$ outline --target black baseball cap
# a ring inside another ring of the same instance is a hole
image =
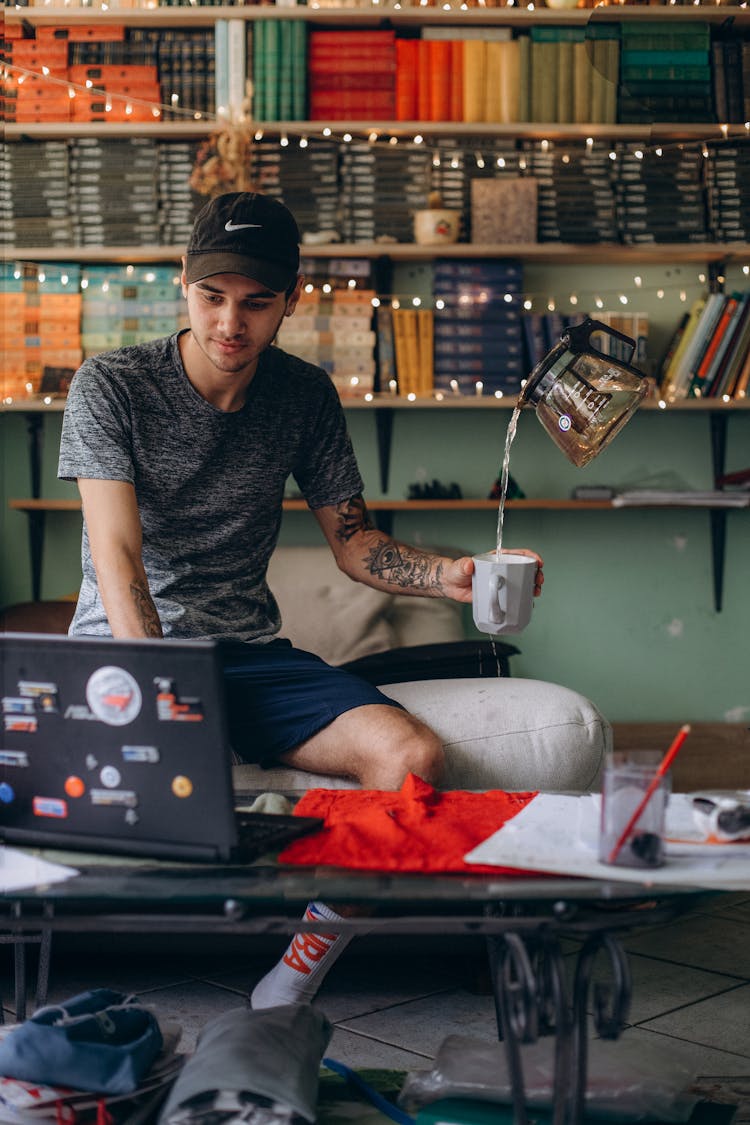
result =
[[[189,284],[220,273],[237,273],[257,281],[276,292],[287,291],[299,272],[299,230],[292,214],[281,202],[269,196],[252,192],[233,192],[218,196],[205,205],[196,217],[187,250],[185,274]]]

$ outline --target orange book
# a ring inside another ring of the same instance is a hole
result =
[[[37,41],[46,40],[61,40],[69,42],[108,41],[120,41],[125,39],[125,25],[113,24],[86,24],[88,25],[64,26],[39,26],[36,30]]]
[[[705,382],[710,371],[713,360],[718,350],[725,333],[737,307],[738,301],[731,296],[726,302],[724,309],[712,336],[711,340],[704,354],[694,378],[695,384],[701,387],[705,393],[710,393],[710,388]]]
[[[417,119],[417,53],[419,41],[415,39],[396,39],[396,54],[397,62],[395,92],[396,96],[396,120],[413,121]]]
[[[451,97],[450,120],[456,122],[463,120],[463,40],[451,40]]]
[[[451,117],[451,59],[452,55],[451,42],[447,40],[431,40],[426,42],[429,56],[429,120],[440,122],[449,121]]]
[[[750,348],[748,351],[737,379],[733,391],[733,398],[739,398],[745,397],[750,383]]]

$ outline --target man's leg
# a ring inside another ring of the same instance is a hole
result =
[[[286,765],[310,771],[354,778],[365,788],[397,790],[410,771],[434,785],[439,781],[443,760],[442,746],[435,733],[408,713],[383,705],[368,705],[345,712],[312,738],[281,757]],[[256,986],[251,995],[252,1008],[263,1008],[288,1003],[311,1002],[327,973],[351,940],[351,935],[322,932],[296,934],[280,961]],[[341,916],[323,903],[310,903],[304,915],[305,921],[337,920]]]
[[[406,711],[385,705],[374,704],[354,708],[343,713],[307,741],[279,757],[289,767],[308,771],[352,778],[366,789],[398,790],[409,772],[414,773],[432,785],[438,784],[442,773],[444,757],[440,739],[431,729]]]

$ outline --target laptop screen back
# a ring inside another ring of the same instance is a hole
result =
[[[0,746],[0,836],[7,841],[178,858],[227,859],[236,841],[231,779],[231,760],[224,718],[224,699],[216,644],[206,641],[126,640],[7,633],[0,637],[0,668],[2,675],[2,742]]]

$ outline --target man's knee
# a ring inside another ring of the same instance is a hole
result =
[[[409,730],[390,751],[398,762],[401,775],[401,783],[408,773],[412,773],[432,785],[439,785],[443,774],[445,755],[441,740],[429,727],[410,716]]]

